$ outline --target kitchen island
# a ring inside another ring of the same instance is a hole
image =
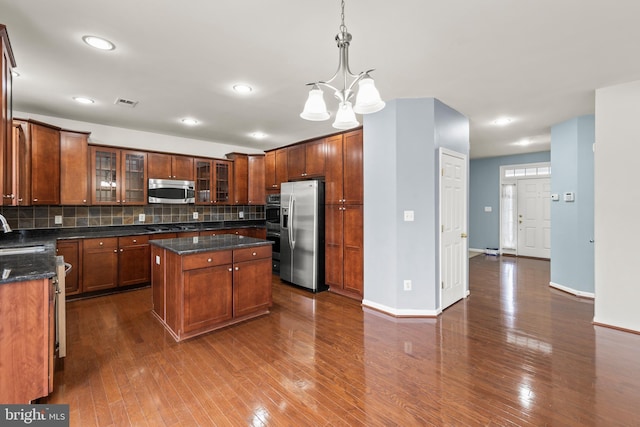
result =
[[[233,235],[218,235],[158,240],[151,240],[151,259],[152,311],[174,338],[179,341],[268,313],[272,304],[271,265],[272,243],[262,239]]]

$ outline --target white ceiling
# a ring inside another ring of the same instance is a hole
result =
[[[7,26],[20,77],[14,79],[14,110],[248,147],[268,149],[334,132],[330,122],[308,122],[299,117],[308,92],[305,83],[329,78],[337,68],[338,50],[333,40],[340,22],[340,1],[280,0],[182,0],[0,0],[0,22]],[[549,150],[550,126],[576,116],[594,113],[594,89],[640,79],[640,57],[638,53],[640,0],[396,0],[346,0],[345,22],[353,38],[350,51],[352,71],[377,68],[372,75],[384,100],[433,96],[470,118],[471,157],[481,157]],[[80,38],[86,34],[105,37],[115,43],[116,50],[104,53],[87,47]],[[254,89],[249,96],[239,96],[230,89],[237,82],[249,83]],[[140,102],[134,109],[113,104],[118,96]],[[73,102],[72,96],[87,96],[97,101],[88,107]],[[491,124],[499,116],[513,117],[513,123],[503,128]],[[201,121],[191,128],[179,122],[188,115]],[[270,135],[260,142],[248,136],[256,130]],[[336,104],[328,92],[324,96],[333,115]],[[527,146],[516,144],[526,138],[533,142]]]

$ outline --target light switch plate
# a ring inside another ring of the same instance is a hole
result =
[[[485,206],[484,208],[484,212],[492,212],[492,207],[490,206]]]
[[[404,221],[414,221],[414,211],[412,210],[405,210],[404,213]]]

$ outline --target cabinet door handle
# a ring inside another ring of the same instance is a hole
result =
[[[116,203],[120,203],[120,200],[116,200]]]
[[[210,259],[209,257],[207,260],[208,263],[211,263],[212,261],[211,257]]]
[[[38,198],[34,198],[33,201],[36,202],[38,201]]]
[[[232,272],[232,268],[229,268],[228,271],[231,272]]]
[[[133,243],[137,243],[137,240],[135,239],[134,238]]]
[[[117,253],[117,249],[113,249],[115,250],[112,252]]]
[[[235,267],[235,270],[238,271],[239,269],[239,267]]]
[[[88,201],[85,199],[84,198],[83,203],[86,203]]]
[[[120,252],[123,252],[123,249],[120,249]]]
[[[104,243],[103,242],[99,242],[99,245],[102,246],[103,246]]]
[[[256,256],[257,254],[258,253],[254,252],[253,251],[252,256]]]
[[[125,201],[123,198],[122,203],[126,203],[126,199]]]

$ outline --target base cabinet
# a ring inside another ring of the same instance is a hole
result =
[[[53,282],[49,279],[36,280],[10,283],[0,286],[0,403],[5,404],[27,404],[34,400],[48,395],[53,389],[54,325],[53,301],[55,292]]]
[[[64,240],[62,241],[58,241],[56,251],[57,255],[63,256],[65,262],[71,265],[71,269],[65,277],[65,295],[75,295],[81,293],[81,268],[82,248],[80,240]]]
[[[362,300],[363,293],[363,205],[325,205],[325,280],[331,291]]]
[[[88,292],[116,288],[118,283],[118,238],[104,238],[84,239],[83,244],[83,269],[82,292]]]
[[[242,321],[268,313],[272,304],[271,263],[271,244],[260,246],[230,250],[214,251],[183,255],[152,245],[152,284],[153,312],[175,339],[179,341]]]

